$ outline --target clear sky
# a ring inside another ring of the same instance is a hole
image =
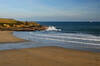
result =
[[[53,21],[53,20],[62,21],[87,21],[89,20],[100,21],[100,0],[0,0],[0,17],[2,18],[6,17],[11,18],[32,18],[34,20]]]

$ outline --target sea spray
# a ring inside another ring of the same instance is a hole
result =
[[[49,26],[47,30],[46,28],[46,31],[61,31],[61,29],[58,29],[54,26]]]

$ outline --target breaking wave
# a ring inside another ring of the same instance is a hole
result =
[[[46,31],[61,31],[61,29],[58,29],[54,26],[49,26],[47,30],[46,28]]]
[[[66,44],[72,43],[76,45],[78,44],[89,45],[93,45],[100,46],[100,37],[87,34],[83,34],[71,33],[60,33],[56,32],[54,33],[50,32],[52,33],[48,32],[50,33],[42,32],[27,32],[25,34],[25,32],[21,34],[21,32],[19,36],[21,38],[22,38],[33,41],[37,41],[38,43],[38,41],[52,43],[59,43],[63,44],[61,43]]]

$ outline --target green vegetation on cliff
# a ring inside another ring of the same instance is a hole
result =
[[[12,26],[13,25],[20,25],[33,26],[39,26],[41,25],[35,22],[28,22],[20,21],[13,19],[1,18],[0,19],[0,25],[4,25],[5,24]]]
[[[25,21],[27,22],[23,21],[20,21],[13,19],[0,18],[0,30],[17,30],[15,31],[19,30],[17,31],[22,30],[22,31],[25,30],[25,31],[32,30],[42,30],[46,28],[44,27],[39,24],[35,22],[29,22]]]
[[[18,23],[18,21],[13,19],[1,18],[0,19],[0,23]]]

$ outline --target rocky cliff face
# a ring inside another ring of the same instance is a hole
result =
[[[44,30],[48,27],[44,26],[43,26],[35,22],[30,22],[26,21],[28,22],[13,20],[15,19],[0,19],[0,30],[3,31],[29,31],[40,30]]]

